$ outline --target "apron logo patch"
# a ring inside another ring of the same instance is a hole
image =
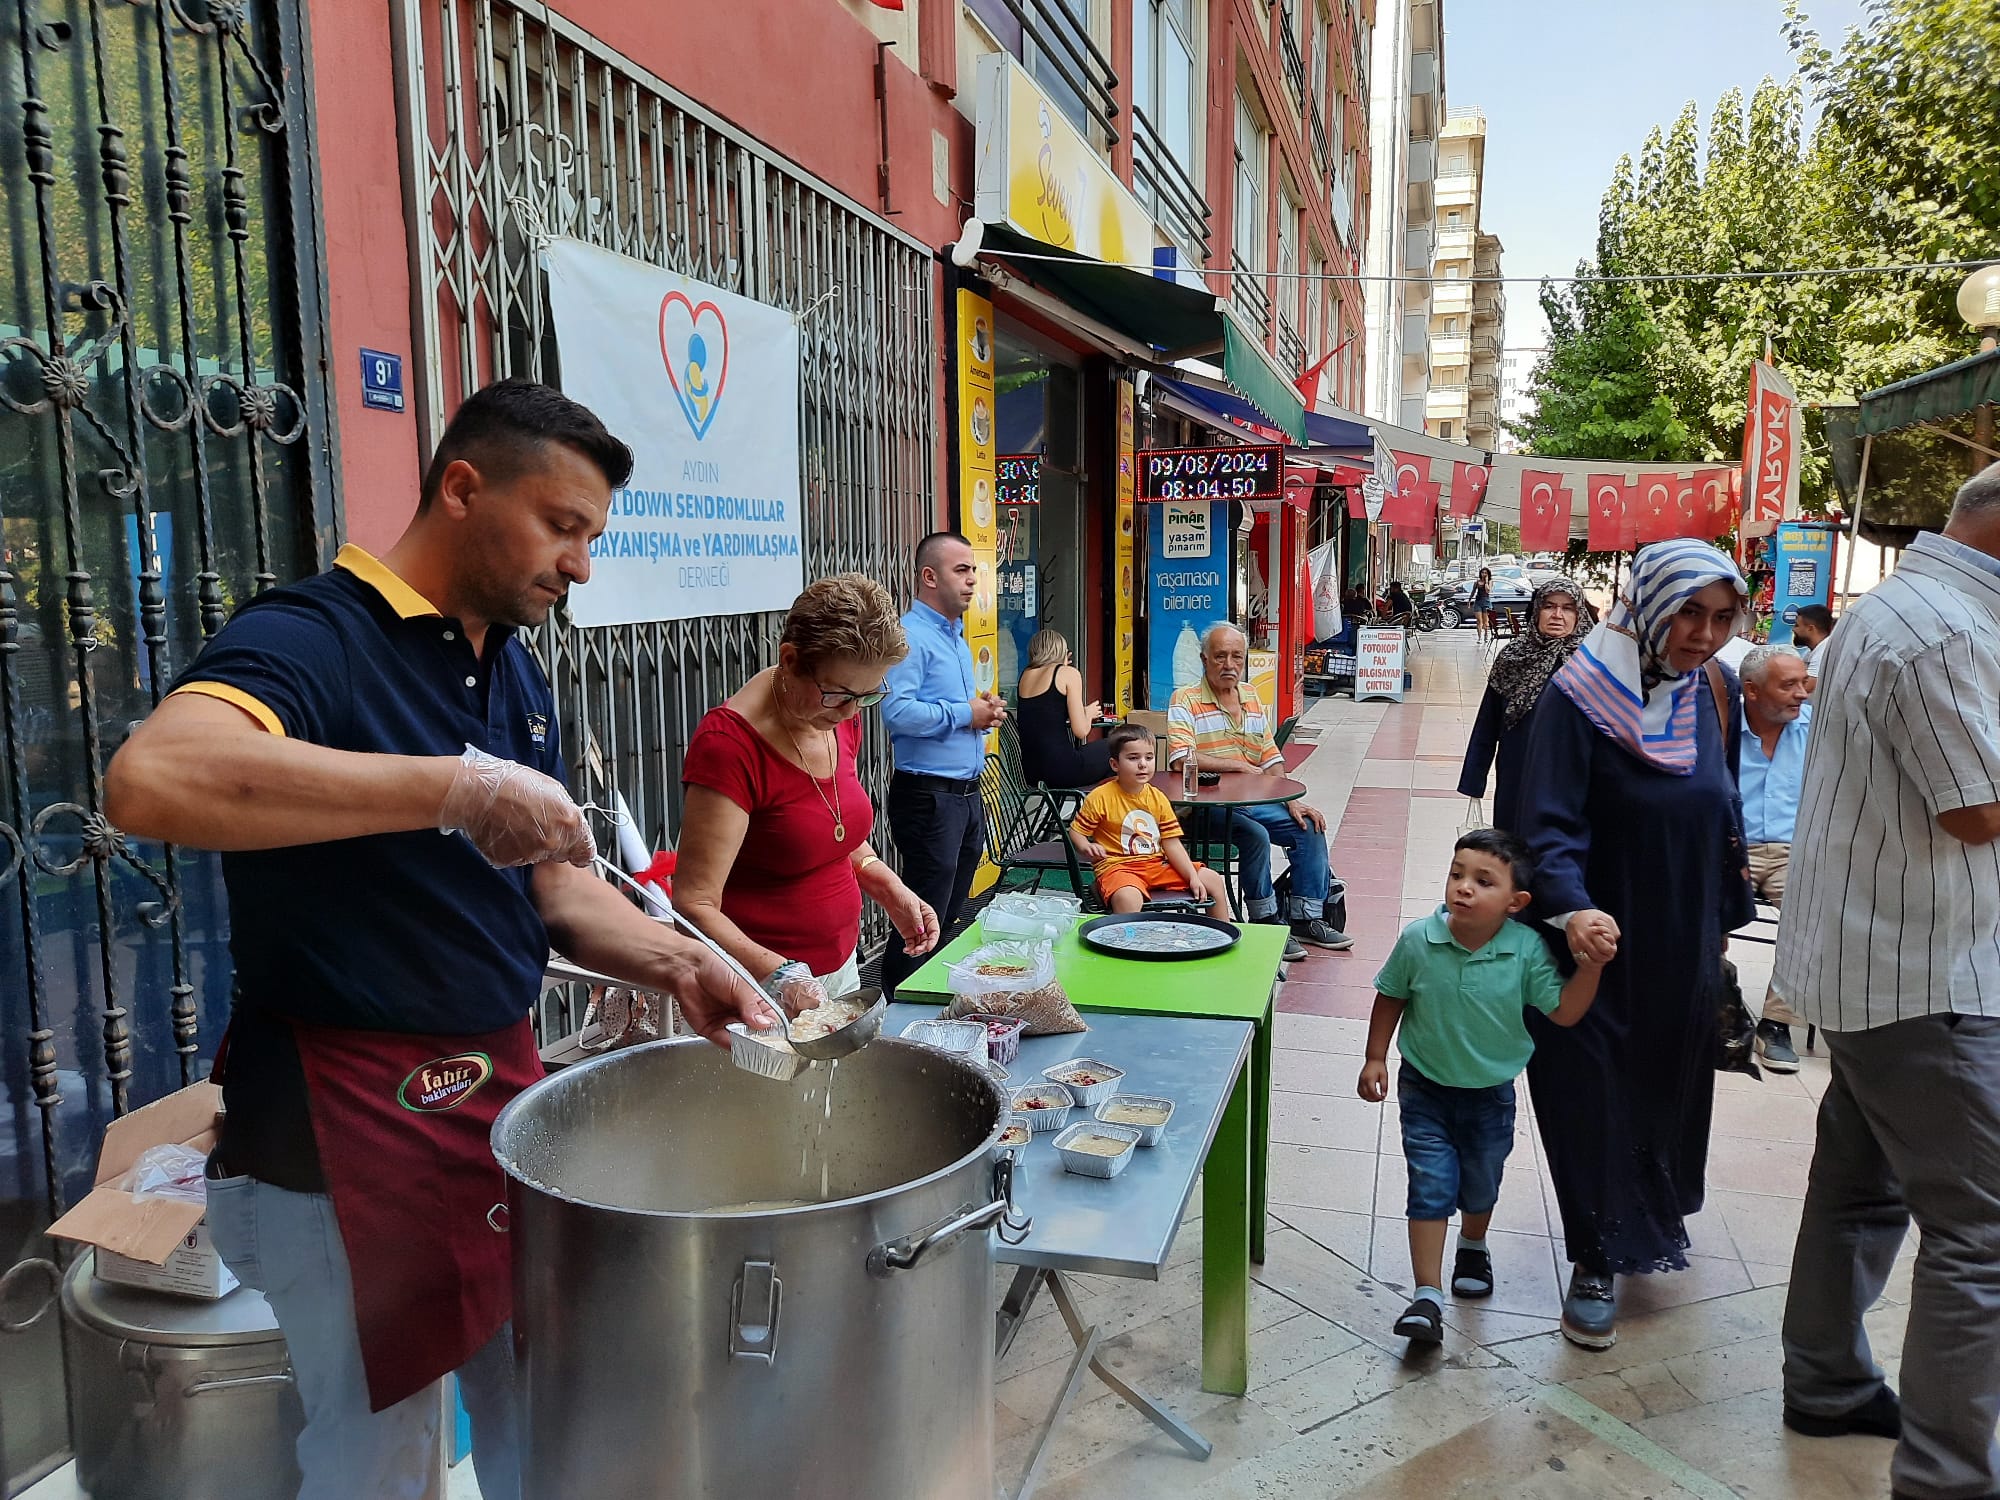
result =
[[[526,715],[527,726],[531,740],[536,747],[545,747],[548,725],[547,715],[536,712],[531,712]]]
[[[416,1112],[443,1112],[459,1106],[494,1075],[494,1068],[488,1053],[468,1052],[438,1059],[419,1066],[406,1077],[397,1093],[398,1102],[406,1109]]]

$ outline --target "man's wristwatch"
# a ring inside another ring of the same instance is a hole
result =
[[[781,998],[784,988],[789,984],[800,981],[809,981],[814,977],[809,967],[802,962],[789,960],[781,964],[762,980],[761,987],[770,999],[777,1000]]]

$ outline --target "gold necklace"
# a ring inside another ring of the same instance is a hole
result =
[[[812,771],[798,739],[789,722],[782,704],[777,702],[780,721],[816,794],[827,809],[833,821],[833,832],[836,842],[845,842],[845,827],[840,805],[840,789],[838,783],[838,750],[837,735],[829,731],[829,737],[833,742],[830,752],[831,780],[833,795],[830,800]]]

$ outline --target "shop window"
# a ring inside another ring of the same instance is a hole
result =
[[[1233,247],[1238,262],[1249,269],[1262,269],[1263,196],[1267,153],[1264,134],[1247,100],[1239,93],[1236,99],[1234,135],[1235,170],[1234,177]]]

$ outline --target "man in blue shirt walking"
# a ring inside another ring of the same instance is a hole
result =
[[[937,912],[941,929],[948,935],[966,900],[984,847],[985,821],[979,786],[986,732],[1007,717],[1006,705],[995,692],[979,689],[961,621],[978,587],[977,568],[969,541],[955,531],[927,535],[916,549],[917,601],[901,619],[909,645],[909,655],[888,673],[882,712],[891,740],[894,765],[886,812],[900,856],[904,882]],[[884,950],[880,986],[888,996],[922,963],[891,942]]]
[[[1792,839],[1799,805],[1811,715],[1807,661],[1790,646],[1758,646],[1746,654],[1739,669],[1743,687],[1744,728],[1739,779],[1752,883],[1759,899],[1782,907]],[[1768,991],[1755,1043],[1766,1067],[1777,1073],[1797,1073],[1800,1064],[1789,1031],[1800,1019],[1773,989]]]

